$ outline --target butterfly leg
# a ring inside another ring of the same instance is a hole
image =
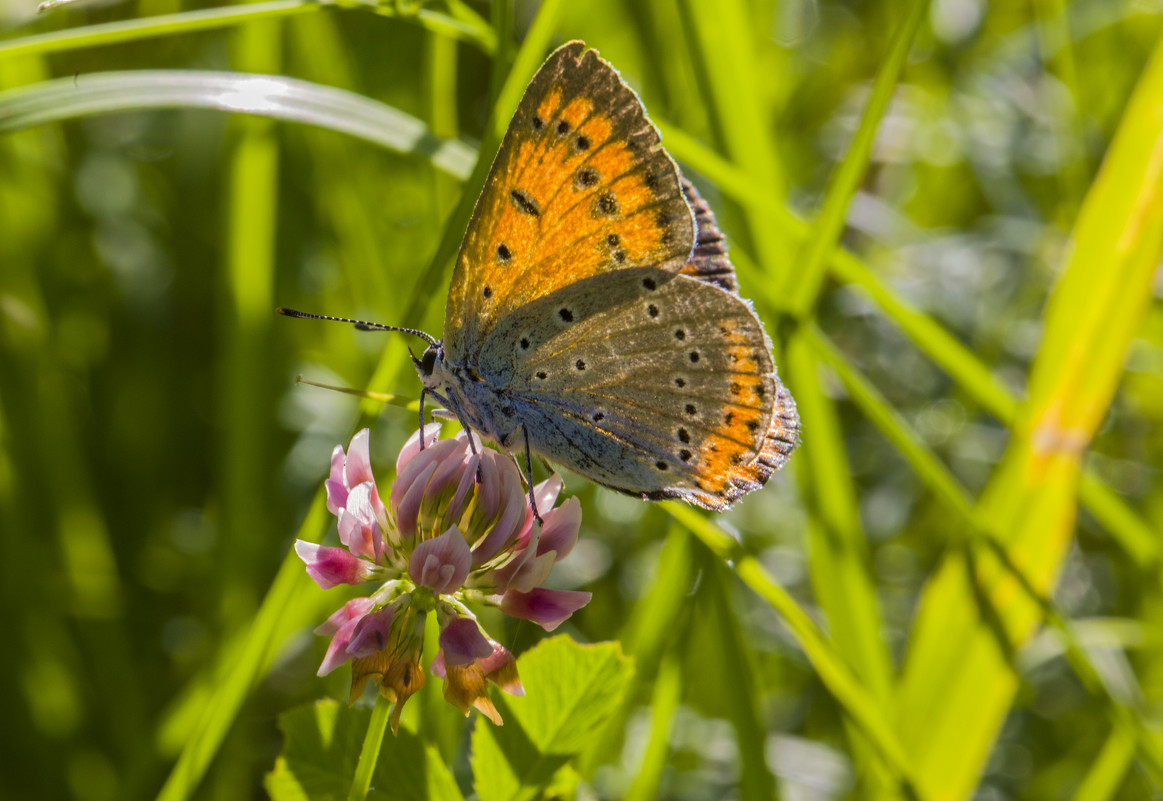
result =
[[[421,432],[420,437],[420,449],[425,450],[424,417],[425,396],[427,392],[426,388],[422,387],[420,393],[418,404],[419,404],[419,427]]]
[[[529,501],[531,510],[536,521],[540,524],[544,524],[537,508],[532,479],[531,449],[530,446],[528,429],[526,425],[522,423],[523,436],[524,440],[525,472],[526,483],[529,489]]]
[[[447,387],[448,396],[447,398],[430,389],[426,391],[440,402],[445,408],[452,411],[456,416],[456,418],[468,436],[470,449],[473,456],[479,456],[475,444],[472,434],[472,428],[466,420],[457,404],[450,399],[454,397],[452,394],[451,387]],[[478,460],[475,479],[478,484],[482,481],[483,475],[479,459]]]

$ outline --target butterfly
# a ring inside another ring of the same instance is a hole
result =
[[[597,52],[574,40],[553,51],[531,81],[510,123],[473,212],[455,266],[447,302],[443,341],[411,329],[356,322],[360,327],[407,331],[426,338],[430,347],[414,362],[423,384],[421,400],[430,395],[462,423],[513,454],[524,448],[528,476],[531,452],[613,490],[651,500],[674,498],[719,511],[761,486],[786,462],[800,440],[795,402],[777,376],[769,340],[750,303],[740,297],[723,237],[709,208],[668,155],[638,96]]]

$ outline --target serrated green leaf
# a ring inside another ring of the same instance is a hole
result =
[[[285,737],[285,743],[272,771],[265,777],[264,786],[274,801],[315,801],[346,798],[370,716],[370,710],[350,708],[330,699],[289,711],[280,717],[280,725]],[[385,739],[367,798],[385,801],[459,801],[463,798],[452,775],[434,748],[415,735],[402,729],[397,736]]]
[[[478,722],[472,741],[475,786],[481,801],[505,801],[537,797],[574,755],[579,752],[609,713],[615,708],[624,693],[633,672],[631,660],[625,657],[616,643],[580,645],[564,635],[545,640],[518,659],[518,668],[526,693],[523,698],[497,700],[505,722],[500,728]]]

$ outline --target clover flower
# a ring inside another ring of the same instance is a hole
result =
[[[397,462],[397,477],[384,504],[371,471],[368,429],[356,433],[347,450],[335,447],[326,486],[328,509],[336,516],[341,547],[328,547],[300,540],[294,545],[309,574],[324,590],[342,584],[379,584],[372,594],[348,601],[315,631],[332,638],[318,675],[352,662],[351,702],[358,698],[369,679],[378,682],[382,694],[394,703],[390,723],[395,732],[406,700],[427,683],[421,661],[425,620],[434,611],[440,628],[440,648],[429,669],[444,681],[444,698],[467,715],[473,707],[499,725],[502,721],[486,690],[489,681],[511,695],[524,695],[513,655],[483,631],[467,602],[498,606],[504,613],[554,629],[591,599],[589,593],[542,588],[553,566],[574,548],[580,525],[580,505],[575,497],[554,508],[563,483],[556,474],[533,489],[542,522],[535,521],[519,471],[511,460],[462,431],[452,439],[438,440],[439,424],[433,423],[416,432],[401,449]]]

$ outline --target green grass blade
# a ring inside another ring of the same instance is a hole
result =
[[[835,406],[819,386],[817,357],[812,350],[809,329],[800,328],[791,336],[785,352],[788,382],[796,397],[804,432],[811,432],[811,447],[803,449],[798,474],[809,509],[810,565],[814,591],[828,617],[837,649],[856,671],[887,717],[891,706],[892,663],[881,634],[883,627],[867,543],[860,521],[856,489],[852,479]],[[852,144],[831,179],[820,214],[802,247],[796,270],[783,275],[781,296],[785,307],[796,317],[810,316],[823,284],[827,265],[843,231],[849,205],[866,172],[876,131],[895,89],[929,0],[913,0],[894,38],[893,44],[874,82],[873,89]],[[866,778],[867,793],[881,794],[883,781],[873,766],[877,763],[857,737],[853,746]]]
[[[819,329],[812,326],[808,338],[817,359],[831,368],[843,384],[850,399],[907,460],[918,475],[943,503],[970,524],[973,519],[972,501],[967,492],[922,441],[901,416],[867,380],[852,366]]]
[[[684,0],[678,6],[690,54],[692,67],[707,109],[712,136],[719,150],[735,163],[746,164],[753,181],[781,198],[786,193],[786,178],[778,156],[767,132],[773,87],[783,76],[758,73],[753,69],[755,38],[749,12],[743,0],[729,0],[713,4]],[[791,264],[794,253],[790,243],[773,229],[767,217],[744,206],[745,229],[736,236],[751,246],[764,270],[774,270]]]
[[[258,115],[309,124],[347,133],[393,150],[425,156],[438,168],[460,179],[467,176],[476,160],[475,150],[459,142],[438,140],[421,121],[396,109],[348,91],[321,86],[294,79],[227,72],[168,70],[144,70],[128,72],[110,72],[58,79],[0,93],[0,133],[96,114],[152,108],[204,108]]]
[[[268,0],[263,2],[209,9],[204,9],[94,25],[63,31],[27,36],[0,43],[0,60],[15,56],[38,55],[70,51],[83,48],[120,44],[154,38],[225,28],[259,20],[283,18],[332,10],[344,6],[371,10],[377,14],[413,20],[432,31],[468,42],[490,54],[496,46],[491,29],[482,22],[475,24],[462,16],[454,17],[429,9],[421,9],[415,14],[399,14],[397,5],[366,3],[355,0],[345,3],[330,3],[313,0]]]
[[[907,797],[920,798],[913,780],[910,760],[875,698],[855,676],[831,643],[806,613],[785,590],[776,583],[757,559],[745,551],[742,545],[701,513],[684,504],[669,501],[662,503],[668,513],[692,532],[720,558],[730,564],[742,581],[780,615],[812,664],[824,685],[881,756],[890,773],[900,782],[901,792]]]
[[[0,94],[0,132],[101,113],[150,108],[199,107],[267,116],[315,125],[347,133],[396,151],[427,155],[435,166],[458,178],[464,178],[475,161],[475,151],[459,142],[437,140],[420,121],[391,107],[353,93],[291,79],[257,75],[177,70],[159,71],[111,72],[45,82],[32,87]]]
[[[631,714],[648,694],[651,684],[656,681],[668,651],[689,625],[689,592],[694,580],[695,568],[692,535],[678,523],[673,523],[657,561],[657,578],[650,589],[635,606],[619,638],[627,655],[635,659],[635,672],[623,701],[610,715],[601,732],[582,753],[578,768],[583,776],[592,776],[597,767],[615,760],[623,743],[626,724]]]
[[[1042,593],[1053,584],[1072,534],[1081,455],[1110,403],[1126,351],[1152,298],[1151,284],[1163,247],[1163,44],[1161,40],[1134,93],[1099,175],[1088,194],[1074,232],[1074,245],[1065,272],[1049,303],[1043,345],[1032,368],[1029,402],[1023,407],[1011,446],[981,501],[981,513],[1002,529],[1012,559]],[[976,565],[952,555],[939,570],[922,598],[901,687],[899,730],[919,759],[920,779],[925,790],[940,797],[961,798],[971,793],[1017,688],[1013,668],[998,648],[997,628],[1015,645],[1026,640],[1041,611],[1020,595],[1011,578],[984,559]],[[993,607],[1002,614],[991,622],[982,617],[973,584],[988,587]],[[975,582],[967,581],[966,570],[981,571]]]
[[[914,0],[907,10],[887,56],[873,83],[871,94],[852,142],[843,160],[831,178],[822,208],[798,260],[798,270],[786,274],[784,282],[788,309],[793,316],[804,317],[812,313],[824,281],[830,259],[837,246],[844,228],[850,203],[867,171],[876,132],[895,90],[917,32],[929,6],[929,0]]]
[[[269,668],[278,648],[293,629],[311,622],[311,615],[318,605],[319,596],[311,591],[317,589],[307,576],[297,555],[289,550],[237,651],[227,648],[223,652],[227,657],[217,667],[210,694],[197,712],[197,720],[187,735],[180,755],[157,797],[161,801],[180,801],[193,795],[249,693]],[[324,494],[320,490],[300,530],[300,536],[310,539],[309,532],[323,532],[328,515]]]
[[[682,697],[683,677],[678,661],[668,657],[661,665],[653,684],[650,706],[651,712],[651,724],[648,742],[642,762],[635,774],[634,780],[624,797],[624,801],[650,801],[659,797],[659,790],[662,778],[667,768],[670,755],[670,732],[672,719]]]
[[[746,647],[746,638],[729,591],[731,581],[727,567],[717,561],[717,557],[703,546],[696,549],[696,563],[702,575],[701,594],[704,599],[704,614],[714,635],[707,640],[712,674],[721,682],[721,714],[732,726],[735,732],[740,764],[739,797],[745,801],[765,801],[771,798],[775,789],[775,780],[765,761],[765,733],[756,702],[758,690],[754,653]],[[688,677],[688,683],[698,680],[694,677]]]
[[[829,621],[833,639],[848,663],[853,666],[876,700],[887,710],[890,700],[891,662],[880,633],[882,625],[874,582],[869,570],[870,556],[859,517],[856,488],[853,482],[834,402],[826,397],[816,377],[818,362],[806,332],[793,335],[785,351],[784,360],[805,432],[810,431],[811,447],[800,450],[797,470],[811,514],[809,519],[811,566],[814,592]]]
[[[1081,501],[1103,528],[1116,538],[1121,547],[1145,570],[1158,568],[1161,556],[1159,533],[1135,514],[1113,490],[1100,482],[1090,471],[1084,471],[1079,489]]]
[[[1091,765],[1074,796],[1074,801],[1110,801],[1114,796],[1132,763],[1135,752],[1135,738],[1116,727],[1108,737],[1098,756]]]
[[[1065,654],[1083,685],[1091,695],[1104,701],[1106,714],[1118,730],[1130,733],[1133,742],[1140,742],[1144,759],[1151,764],[1163,764],[1163,754],[1154,738],[1144,712],[1126,699],[1116,697],[1107,687],[1088,652],[1078,640],[1074,628],[1054,604],[1013,561],[999,543],[1003,534],[992,521],[972,506],[969,494],[900,416],[831,345],[823,334],[815,330],[812,343],[821,360],[833,367],[852,400],[911,464],[918,475],[953,515],[955,521],[942,533],[952,545],[964,544],[966,536],[982,558],[990,556],[998,559],[1002,570],[1014,578],[1027,598],[1040,608],[1043,621],[1055,631],[1063,643]],[[977,586],[978,603],[990,603],[989,587]],[[994,607],[989,614],[999,618],[1002,612]]]

